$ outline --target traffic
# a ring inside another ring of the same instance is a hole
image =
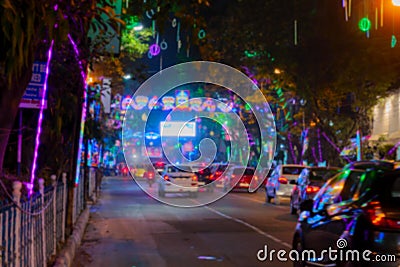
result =
[[[269,172],[265,180],[257,190],[265,193],[265,203],[271,203],[286,209],[291,216],[297,216],[297,223],[292,238],[291,248],[299,253],[312,250],[317,255],[326,250],[331,249],[346,251],[369,251],[375,258],[379,255],[393,255],[393,260],[379,263],[362,258],[358,259],[341,258],[334,260],[326,255],[319,257],[307,257],[294,262],[294,266],[399,266],[400,252],[400,171],[393,162],[373,160],[371,161],[356,161],[341,168],[337,167],[318,167],[289,164],[279,164]],[[130,173],[140,186],[158,184],[153,190],[157,190],[159,198],[189,198],[195,201],[204,195],[209,196],[218,192],[224,192],[230,194],[246,193],[252,179],[262,179],[256,175],[254,167],[246,167],[223,163],[214,163],[209,166],[203,165],[174,165],[156,162],[152,165],[156,169],[155,176],[140,175],[151,172],[143,166],[132,168]],[[338,247],[338,240],[345,240],[346,247]]]

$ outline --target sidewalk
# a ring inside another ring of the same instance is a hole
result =
[[[129,178],[115,177],[108,177],[103,179],[101,194],[96,204],[90,208],[90,218],[85,231],[80,248],[77,251],[72,266],[76,267],[105,266],[125,266],[129,267],[150,266],[167,266],[158,253],[156,245],[150,233],[150,227],[146,222],[141,209],[141,202],[145,201],[150,202],[149,197],[138,188],[133,180]]]

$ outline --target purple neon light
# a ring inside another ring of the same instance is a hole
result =
[[[315,147],[310,148],[312,149],[312,154],[314,158],[315,162],[319,163],[317,162],[319,162],[316,156]]]
[[[76,170],[75,184],[76,186],[79,182],[80,172],[80,167],[82,159],[81,154],[82,147],[83,143],[83,137],[86,118],[87,100],[87,88],[86,75],[83,68],[81,60],[79,58],[79,51],[77,46],[69,33],[68,37],[74,49],[76,59],[77,59],[81,74],[84,83],[83,98],[84,100],[82,106],[80,132],[78,150],[78,156]]]
[[[158,55],[160,53],[161,49],[159,45],[157,44],[152,44],[149,49],[151,55],[154,56]]]
[[[294,150],[293,149],[293,145],[291,140],[291,136],[290,133],[288,133],[289,147],[292,157],[294,164],[297,164],[297,160],[295,156]]]
[[[40,137],[42,129],[43,113],[45,102],[47,90],[47,84],[49,72],[49,67],[52,54],[52,50],[54,42],[54,40],[52,40],[50,47],[48,51],[48,57],[47,61],[45,78],[44,82],[42,99],[41,100],[41,104],[38,122],[38,126],[36,135],[35,144],[34,155],[32,167],[30,183],[31,185],[28,193],[30,196],[33,192],[33,185],[35,178],[35,173],[37,165],[38,150],[40,143]]]
[[[318,144],[319,160],[319,162],[323,162],[322,151],[321,141],[320,136],[320,129],[318,128],[317,130]]]
[[[394,145],[388,152],[387,155],[389,155],[389,156],[393,154],[396,149],[400,146],[400,141]]]
[[[340,153],[341,153],[341,151],[329,138],[323,131],[322,134],[327,141]],[[343,157],[349,162],[353,162],[346,156]]]

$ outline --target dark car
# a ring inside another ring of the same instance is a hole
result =
[[[201,186],[206,186],[205,188],[208,191],[213,191],[214,187],[212,186],[207,186],[209,184],[213,182],[212,178],[212,174],[213,174],[210,166],[205,167],[202,165],[195,165],[191,167],[198,178],[198,184],[201,188]]]
[[[340,171],[340,168],[336,167],[308,167],[304,168],[300,174],[292,191],[290,201],[290,206],[291,214],[297,214],[300,204],[304,201],[308,199],[312,199],[317,193],[327,180],[332,177]]]
[[[331,178],[321,189],[314,198],[303,202],[300,208],[301,212],[299,218],[293,240],[293,248],[299,252],[304,251],[315,251],[316,255],[308,256],[306,261],[295,261],[293,266],[357,266],[362,267],[375,266],[399,267],[400,261],[400,171],[364,170],[348,169]],[[337,257],[342,252],[345,257],[335,259],[322,251],[337,250]],[[376,255],[386,255],[387,262],[376,262]],[[362,254],[366,249],[368,253]],[[358,252],[359,258],[354,251]],[[366,259],[364,254],[368,254]]]
[[[367,161],[355,161],[350,163],[345,166],[344,166],[343,170],[350,169],[355,169],[353,168],[365,170],[370,169],[374,169],[391,170],[395,169],[395,163],[389,161],[381,160],[371,160]]]

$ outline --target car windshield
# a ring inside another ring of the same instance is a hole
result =
[[[383,206],[385,207],[389,207],[398,208],[400,205],[400,177],[390,177],[392,178],[387,180],[389,181],[386,181],[381,194],[381,201]]]
[[[302,171],[305,168],[303,167],[283,167],[282,172],[283,174],[294,175],[299,175]]]

